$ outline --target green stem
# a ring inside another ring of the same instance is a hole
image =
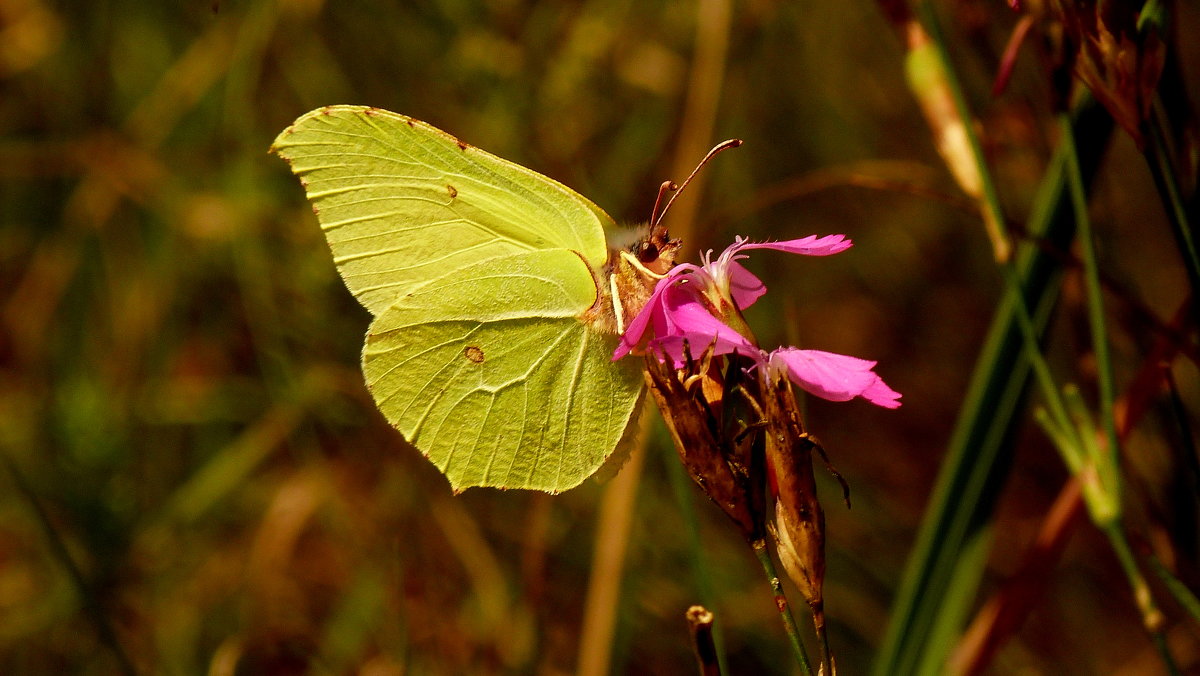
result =
[[[1004,233],[1003,226],[1006,222],[995,182],[985,157],[980,139],[972,123],[974,117],[968,105],[960,82],[951,64],[940,24],[931,2],[921,2],[918,7],[918,14],[935,46],[947,87],[951,93],[958,115],[963,122],[973,161],[976,165],[982,188],[982,206],[985,219],[996,225],[1000,239],[997,254],[997,262],[1003,276],[1008,297],[1013,306],[1024,349],[1050,413],[1064,430],[1073,430],[1057,387],[1042,354],[1037,331],[1021,290],[1021,284],[1012,259],[1010,241]]]
[[[1088,214],[1087,201],[1070,120],[1064,115],[1060,115],[1059,121],[1067,157],[1067,174],[1083,255],[1085,281],[1088,298],[1088,311],[1097,367],[1101,420],[1108,443],[1107,453],[1097,452],[1093,458],[1103,489],[1105,502],[1112,507],[1112,519],[1100,525],[1105,531],[1127,577],[1145,626],[1169,673],[1177,675],[1178,671],[1167,645],[1162,627],[1164,621],[1142,572],[1138,566],[1120,522],[1120,505],[1119,444],[1114,413],[1115,385],[1105,324],[1095,244]],[[1161,134],[1152,134],[1156,140],[1152,144],[1162,151]],[[1172,199],[1177,198],[1177,192],[1171,191]],[[1177,215],[1184,216],[1181,207]],[[1173,174],[1165,177],[1173,180]]]
[[[1090,465],[1095,466],[1105,508],[1103,512],[1114,522],[1119,524],[1121,508],[1120,447],[1114,410],[1116,391],[1106,326],[1095,240],[1089,217],[1086,192],[1078,157],[1074,134],[1069,118],[1063,113],[1059,117],[1060,134],[1066,158],[1066,174],[1083,256],[1083,268],[1088,304],[1088,315],[1097,367],[1100,418],[1105,434],[1107,452],[1094,443],[1091,423],[1085,428],[1080,428],[1081,449],[1090,450]],[[1098,514],[1097,505],[1090,505],[1093,515]]]
[[[1141,614],[1144,627],[1149,634],[1169,674],[1176,676],[1180,673],[1167,645],[1163,630],[1164,618],[1154,601],[1148,583],[1137,564],[1127,539],[1119,524],[1114,522],[1103,528],[1117,557],[1133,591],[1136,604]]]
[[[1088,212],[1086,192],[1076,149],[1074,133],[1069,116],[1060,113],[1059,122],[1062,141],[1065,150],[1068,182],[1083,255],[1085,285],[1087,290],[1089,320],[1097,366],[1100,416],[1109,444],[1108,462],[1115,468],[1119,461],[1119,446],[1114,415],[1115,383],[1105,321],[1105,317],[1095,242]]]
[[[1018,273],[1010,263],[1001,263],[1000,268],[1007,287],[1006,291],[1013,305],[1014,316],[1022,341],[1025,357],[1029,362],[1049,413],[1057,424],[1070,435],[1074,436],[1075,432],[1058,387],[1055,383],[1047,362],[1042,354],[1038,330],[1026,304],[1023,299]]]
[[[762,567],[773,593],[774,601],[779,612],[791,645],[796,660],[806,676],[812,676],[811,666],[801,640],[800,635],[783,588],[782,581],[778,576],[770,556],[764,539],[757,539],[750,544]]]
[[[1191,617],[1196,622],[1200,623],[1200,599],[1180,580],[1167,569],[1156,557],[1150,556],[1149,560],[1152,568],[1162,581],[1168,591]]]

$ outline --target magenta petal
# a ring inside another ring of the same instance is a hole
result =
[[[900,395],[885,384],[873,370],[876,362],[865,360],[850,356],[815,350],[802,350],[795,348],[779,348],[770,355],[770,360],[779,360],[786,364],[791,379],[800,387],[811,394],[833,401],[848,401],[858,395],[877,405],[887,408],[898,408]]]
[[[832,255],[844,251],[852,246],[852,241],[841,234],[835,234],[818,238],[814,235],[799,239],[777,242],[745,243],[740,245],[739,250],[756,249],[771,249],[796,254],[816,256]]]
[[[753,354],[756,350],[745,341],[740,339],[740,334],[730,331],[708,336],[697,334],[689,334],[685,336],[671,336],[661,339],[653,339],[647,349],[655,351],[663,358],[669,358],[675,368],[683,368],[686,364],[684,345],[687,344],[687,351],[693,359],[698,359],[711,347],[714,355],[724,355],[736,352],[740,354]]]
[[[620,359],[630,353],[640,342],[647,328],[654,319],[660,319],[663,312],[663,296],[667,288],[678,281],[676,276],[670,275],[658,281],[653,292],[646,304],[627,326],[613,355],[612,360]]]
[[[898,408],[902,405],[899,399],[903,396],[889,387],[882,379],[877,377],[876,382],[865,390],[861,395],[865,400],[885,408],[894,409]]]
[[[729,287],[731,297],[738,308],[742,311],[752,304],[768,290],[760,279],[743,266],[735,261],[731,261],[728,265]]]
[[[701,303],[693,285],[678,285],[664,292],[663,301],[665,327],[656,327],[655,339],[651,342],[650,347],[671,358],[676,366],[683,366],[683,345],[686,340],[695,358],[712,344],[715,354],[726,354],[736,351],[750,353],[757,349],[742,335],[713,315],[705,304]]]

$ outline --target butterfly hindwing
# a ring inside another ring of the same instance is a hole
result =
[[[577,318],[595,299],[595,286],[587,266],[575,252],[561,249],[522,253],[489,260],[449,273],[403,296],[373,321],[364,350],[364,371],[374,398],[387,419],[438,466],[456,489],[478,485],[560,491],[574,486],[595,472],[614,449],[638,410],[642,392],[641,370],[630,363],[610,361],[617,338],[595,331]]]

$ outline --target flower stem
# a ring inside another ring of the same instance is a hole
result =
[[[819,674],[826,676],[836,676],[833,664],[833,654],[830,646],[828,633],[825,621],[824,611],[823,606],[819,608],[812,608],[812,613],[815,630],[818,638],[820,651],[820,663]]]
[[[1119,457],[1119,446],[1114,413],[1115,389],[1104,318],[1095,245],[1087,209],[1087,200],[1070,120],[1062,114],[1060,124],[1066,156],[1067,177],[1083,252],[1085,284],[1087,289],[1089,319],[1097,365],[1100,399],[1100,415],[1107,442],[1107,452],[1101,452],[1094,440],[1084,435],[1095,426],[1088,420],[1079,426],[1083,452],[1087,455],[1088,465],[1096,470],[1100,494],[1088,503],[1094,519],[1106,535],[1126,575],[1145,627],[1169,674],[1177,674],[1178,670],[1167,646],[1163,630],[1164,618],[1154,601],[1150,588],[1133,554],[1121,523]],[[1091,503],[1103,501],[1103,509]],[[1108,516],[1104,519],[1098,518],[1101,513]]]
[[[1107,459],[1096,458],[1097,462],[1110,466],[1115,476],[1119,460],[1119,443],[1114,415],[1115,384],[1107,334],[1095,242],[1088,212],[1086,190],[1077,152],[1074,133],[1069,116],[1063,112],[1059,116],[1059,125],[1063,144],[1065,149],[1067,182],[1073,205],[1083,255],[1085,284],[1087,290],[1088,314],[1097,367],[1100,418],[1109,445]],[[1119,482],[1107,488],[1117,493],[1111,498],[1119,503]]]
[[[790,642],[796,660],[806,676],[812,676],[812,670],[786,596],[781,579],[777,575],[774,565],[770,557],[765,540],[760,538],[751,542],[751,546],[763,569],[774,596],[774,600]]]

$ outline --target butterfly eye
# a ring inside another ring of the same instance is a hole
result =
[[[643,241],[638,244],[636,253],[640,262],[644,264],[648,264],[657,260],[660,254],[659,247],[650,242]]]

